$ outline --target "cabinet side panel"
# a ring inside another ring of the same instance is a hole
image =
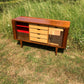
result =
[[[65,48],[66,48],[67,40],[69,28],[65,29],[64,30],[63,40],[62,47]]]
[[[13,19],[12,21],[13,33],[14,39],[16,39],[16,26],[15,25],[16,23]]]

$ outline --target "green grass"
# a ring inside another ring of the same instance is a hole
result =
[[[0,44],[0,50],[2,50],[5,46],[7,44]]]
[[[18,80],[18,84],[24,84],[25,81],[24,80],[22,77],[19,77]]]
[[[28,54],[26,58],[27,62],[30,62],[34,60],[34,54],[36,53],[32,53]]]
[[[3,44],[4,46],[6,40],[6,44],[5,46],[0,52],[0,83],[3,84],[21,84],[33,84],[37,83],[42,84],[42,83],[47,84],[66,84],[70,83],[79,84],[79,83],[83,84],[84,82],[84,74],[83,76],[84,68],[84,53],[79,51],[79,53],[77,50],[71,51],[69,48],[63,53],[58,52],[58,54],[56,57],[54,51],[52,51],[46,50],[46,47],[43,48],[45,49],[41,49],[32,47],[30,48],[32,49],[24,52],[24,48],[29,47],[31,46],[24,46],[23,44],[23,48],[20,48],[20,45],[15,42],[11,39],[10,40],[5,38],[3,38]],[[2,39],[1,37],[0,40]]]

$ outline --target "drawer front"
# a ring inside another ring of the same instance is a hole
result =
[[[47,43],[47,40],[46,39],[38,38],[30,37],[30,40],[34,41],[39,42]]]
[[[29,24],[29,27],[32,28],[36,29],[47,30],[48,32],[48,27],[46,26],[39,25],[41,26],[37,25],[35,25]]]
[[[48,31],[43,30],[39,29],[34,29],[30,28],[30,33],[37,33],[44,34],[48,34]]]
[[[48,35],[46,34],[47,35],[43,35],[39,33],[30,33],[30,38],[33,37],[38,37],[36,38],[40,37],[38,38],[48,39]]]
[[[51,35],[55,35],[60,36],[61,32],[65,31],[64,30],[60,28],[49,27],[49,34]]]

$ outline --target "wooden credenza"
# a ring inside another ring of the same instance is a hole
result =
[[[14,38],[15,40],[19,40],[22,48],[22,41],[29,42],[29,43],[33,43],[43,45],[54,47],[56,48],[56,53],[54,54],[58,54],[57,53],[58,48],[66,48],[67,38],[70,25],[70,21],[55,20],[49,19],[37,18],[31,17],[26,17],[22,16],[12,19],[12,23],[13,31]]]

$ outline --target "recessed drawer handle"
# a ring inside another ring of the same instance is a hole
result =
[[[40,33],[38,33],[36,34],[40,35]]]
[[[36,29],[39,30],[41,29]]]
[[[36,39],[41,39],[39,37]]]

